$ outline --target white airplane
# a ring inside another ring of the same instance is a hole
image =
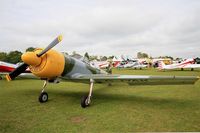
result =
[[[130,85],[153,85],[188,84],[194,84],[200,77],[192,76],[160,76],[138,75],[128,75],[110,74],[102,70],[92,67],[86,63],[70,56],[57,51],[52,49],[52,48],[62,40],[62,36],[59,36],[54,40],[44,49],[39,49],[39,48],[32,52],[26,52],[21,56],[23,63],[20,65],[13,71],[7,75],[6,74],[6,79],[9,81],[14,79],[28,68],[29,68],[33,75],[41,79],[41,80],[45,80],[41,93],[39,96],[39,102],[43,103],[48,101],[48,95],[46,91],[45,93],[45,88],[48,83],[59,83],[60,80],[84,83],[88,83],[90,85],[88,94],[83,96],[81,100],[81,107],[85,108],[90,105],[94,84],[113,83],[118,83],[122,82],[127,83]]]
[[[136,61],[132,67],[132,68],[136,69],[140,69],[148,67],[147,66],[147,65],[137,62]]]
[[[166,70],[181,69],[182,70],[187,69],[191,69],[192,72],[194,69],[195,68],[200,68],[200,64],[194,64],[195,60],[194,62],[194,59],[190,58],[191,59],[188,59],[180,63],[168,65],[165,65],[163,61],[160,61],[158,64],[158,69],[161,70]]]
[[[103,69],[108,69],[106,68],[110,67],[110,62],[108,61],[92,61],[91,60],[90,65],[96,68]],[[112,67],[118,67],[120,64],[122,60],[122,59],[115,57],[112,59]]]
[[[127,61],[123,63],[120,63],[122,64],[117,67],[122,68],[131,68],[138,69],[136,68],[140,69],[145,68],[148,66],[141,63],[137,60],[135,61]]]
[[[6,73],[12,72],[14,70],[20,65],[20,63],[14,64],[2,61],[0,61],[0,72],[1,74]],[[24,72],[29,73],[30,73],[30,71],[28,67],[26,71]]]
[[[113,67],[115,67],[115,68],[121,65],[119,64],[124,60],[122,58],[114,56],[114,58],[112,60]]]
[[[13,71],[16,67],[17,69],[17,65],[5,62],[1,61],[0,62],[0,73],[7,73]]]
[[[16,64],[8,63],[9,62],[0,61],[0,74],[3,75],[7,74],[11,72],[17,68],[20,64],[21,63]],[[24,73],[31,73],[29,68],[27,68],[25,72],[21,74],[21,77],[23,77]],[[1,75],[0,78],[1,79],[2,79]]]
[[[109,62],[107,61],[94,61],[90,62],[90,65],[96,68],[103,69],[107,69],[105,68],[109,67]]]

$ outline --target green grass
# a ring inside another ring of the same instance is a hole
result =
[[[122,132],[145,131],[200,131],[200,80],[194,85],[152,86],[129,86],[126,84],[107,86],[109,85],[103,85],[95,84],[94,89],[94,93],[91,106],[83,110],[80,106],[80,100],[83,94],[88,93],[89,85],[80,83],[62,82],[59,84],[49,84],[46,90],[49,95],[49,102],[42,104],[38,102],[38,96],[40,93],[43,82],[34,80],[23,80],[19,79],[12,82],[7,82],[4,80],[0,80],[0,133],[8,132],[12,133],[17,132],[29,132],[27,133],[40,132],[44,133],[47,132],[108,132]],[[113,72],[121,74],[166,75],[187,75],[200,76],[200,70],[190,71],[172,71],[160,72],[156,70],[127,70],[129,69],[121,70],[114,69]]]

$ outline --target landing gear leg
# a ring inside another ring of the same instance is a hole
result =
[[[94,81],[93,79],[90,79],[90,87],[89,94],[85,96],[82,97],[81,102],[81,107],[84,108],[85,108],[90,105],[91,101],[92,94]]]
[[[39,96],[39,102],[42,103],[49,101],[48,100],[48,95],[46,91],[45,93],[45,88],[47,84],[47,80],[44,81],[46,82],[44,82],[42,90],[40,95]]]

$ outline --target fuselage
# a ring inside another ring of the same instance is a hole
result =
[[[192,68],[190,69],[196,68],[200,68],[200,64],[194,64],[194,59],[188,59],[180,63],[168,65],[166,65],[162,62],[159,62],[159,67],[157,68],[167,70],[181,68],[181,69],[188,68]]]
[[[5,62],[1,61],[0,62],[0,72],[10,72],[14,70],[17,66],[17,65]]]
[[[81,61],[82,60],[79,60],[68,55],[64,54],[65,62],[64,70],[63,71],[62,76],[68,77],[70,78],[77,75],[78,74],[106,74],[106,72],[102,70],[91,66],[91,65]]]

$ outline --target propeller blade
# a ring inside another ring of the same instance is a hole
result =
[[[36,55],[39,57],[46,53],[46,52],[52,48],[61,41],[62,41],[62,35],[60,35],[50,43],[43,51]]]
[[[6,79],[9,81],[12,80],[20,74],[22,73],[27,69],[28,65],[24,63],[23,63],[20,65],[14,70],[10,73],[6,75]]]

